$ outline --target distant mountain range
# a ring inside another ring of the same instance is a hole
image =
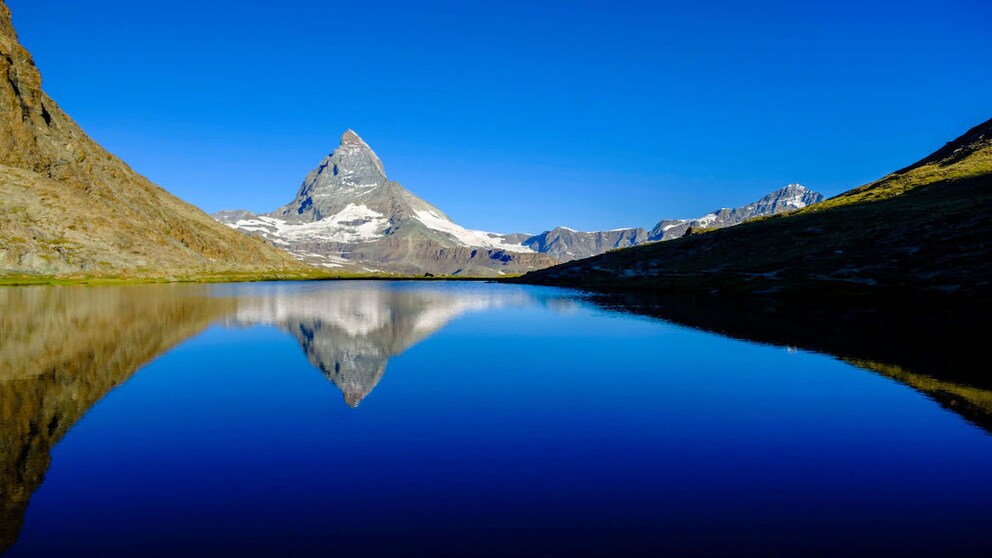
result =
[[[663,219],[649,232],[642,228],[630,228],[591,232],[581,232],[565,227],[559,227],[524,240],[522,244],[536,251],[548,254],[561,261],[570,261],[594,256],[613,249],[629,247],[651,242],[671,240],[682,236],[690,229],[712,229],[733,226],[752,218],[778,214],[803,208],[823,200],[824,196],[799,184],[790,184],[748,205],[733,209],[721,208],[696,219]]]
[[[225,210],[212,215],[221,222],[254,236],[259,236],[308,263],[337,271],[480,276],[494,276],[520,273],[602,253],[612,249],[677,238],[690,228],[719,228],[735,225],[751,218],[794,210],[821,201],[823,196],[797,184],[788,185],[747,206],[734,209],[719,209],[697,219],[669,219],[661,221],[649,234],[643,227],[583,233],[563,226],[536,235],[496,233],[465,229],[437,208],[387,178],[382,161],[354,131],[348,130],[342,137],[340,146],[311,171],[290,203],[264,215],[242,210]]]
[[[522,282],[596,288],[648,289],[807,297],[859,294],[955,293],[976,300],[992,300],[992,119],[975,127],[917,163],[818,204],[783,215],[747,222],[731,229],[692,234],[672,242],[650,244],[561,265],[526,275]]]
[[[19,43],[7,5],[0,0],[0,192],[0,276],[123,277],[187,278],[208,276],[295,277],[313,272],[280,250],[221,226],[199,209],[182,201],[145,179],[89,138],[42,89],[42,78],[29,52]]]
[[[789,184],[747,205],[733,209],[721,208],[697,219],[687,220],[670,219],[659,222],[648,234],[648,241],[670,240],[682,237],[688,229],[717,229],[737,225],[756,217],[775,215],[801,209],[825,200],[823,195],[813,191],[800,184]]]

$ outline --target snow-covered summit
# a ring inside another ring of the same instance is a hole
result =
[[[215,214],[216,218],[234,228],[262,236],[305,261],[330,268],[344,267],[357,271],[382,271],[410,273],[497,275],[501,273],[518,273],[552,264],[553,260],[500,234],[467,229],[457,224],[441,210],[387,178],[383,164],[371,147],[352,129],[342,135],[340,145],[307,175],[292,201],[271,213],[258,215],[242,211],[226,211]]]

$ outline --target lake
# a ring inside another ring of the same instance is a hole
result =
[[[326,282],[88,287],[16,287],[0,289],[0,541],[3,556],[439,556],[984,555],[992,541],[992,437],[988,434],[992,389],[959,359],[973,343],[919,316],[882,327],[861,315],[837,324],[813,313],[697,303],[589,295],[563,289],[469,282]]]

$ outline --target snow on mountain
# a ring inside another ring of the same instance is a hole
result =
[[[523,272],[554,264],[554,260],[519,243],[515,236],[467,229],[455,223],[439,209],[387,178],[382,162],[370,147],[351,129],[342,136],[340,145],[307,175],[293,200],[275,211],[261,215],[239,210],[217,212],[214,217],[229,226],[249,234],[259,235],[302,260],[315,265],[359,271],[381,271],[406,274],[444,274],[489,276]]]
[[[233,221],[229,226],[246,231],[270,234],[274,243],[287,246],[295,242],[338,242],[343,243],[372,241],[383,237],[389,222],[383,214],[372,210],[363,204],[350,204],[337,213],[315,222],[296,223],[275,217],[267,216],[258,216]]]
[[[383,164],[373,150],[351,129],[342,136],[340,146],[324,159],[306,177],[293,200],[273,212],[259,215],[240,210],[219,212],[213,217],[233,228],[262,237],[304,261],[324,267],[343,270],[413,274],[496,276],[532,270],[650,241],[667,240],[682,237],[689,228],[717,228],[735,225],[755,217],[795,210],[822,200],[823,196],[798,184],[790,184],[744,207],[719,209],[696,219],[665,219],[649,232],[642,228],[621,228],[605,231],[580,232],[563,225],[537,235],[495,233],[463,228],[437,208],[387,178]]]
[[[532,249],[523,245],[506,243],[500,234],[466,229],[448,219],[440,217],[430,210],[415,210],[415,218],[430,229],[451,235],[455,240],[468,247],[484,247],[524,253],[535,253]]]
[[[682,237],[689,228],[720,228],[737,225],[755,217],[777,214],[802,208],[823,200],[824,196],[799,184],[790,184],[768,194],[755,202],[736,208],[722,208],[696,219],[689,220],[681,219],[677,220],[669,219],[661,221],[648,233],[649,241],[663,241]]]
[[[798,184],[790,184],[748,205],[733,209],[725,208],[714,211],[695,219],[664,219],[649,232],[636,228],[623,228],[606,231],[581,232],[567,227],[561,226],[523,240],[522,244],[539,252],[549,254],[560,260],[569,261],[593,256],[614,249],[637,245],[650,241],[669,240],[683,236],[688,228],[717,228],[735,225],[755,217],[792,211],[823,200],[823,196]]]

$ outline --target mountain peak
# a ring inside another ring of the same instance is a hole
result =
[[[736,225],[755,217],[778,214],[799,209],[823,201],[824,196],[798,183],[792,183],[773,191],[756,201],[737,208],[722,208],[699,218],[690,220],[676,219],[661,220],[649,234],[649,240],[669,240],[682,237],[688,228],[721,228]]]
[[[791,183],[768,194],[756,202],[759,207],[759,214],[775,214],[786,210],[797,209],[822,201],[825,198],[820,194],[798,183]]]
[[[293,201],[272,213],[273,216],[306,221],[318,221],[323,218],[337,213],[352,203],[358,204],[363,198],[367,198],[388,183],[382,162],[371,148],[353,130],[349,129],[341,136],[340,145],[308,174]]]
[[[786,186],[772,192],[757,201],[754,205],[753,215],[747,215],[746,218],[762,215],[770,215],[802,208],[823,201],[824,196],[798,183],[791,183]]]
[[[340,143],[341,147],[357,147],[369,149],[369,147],[355,131],[349,128],[342,136]]]

